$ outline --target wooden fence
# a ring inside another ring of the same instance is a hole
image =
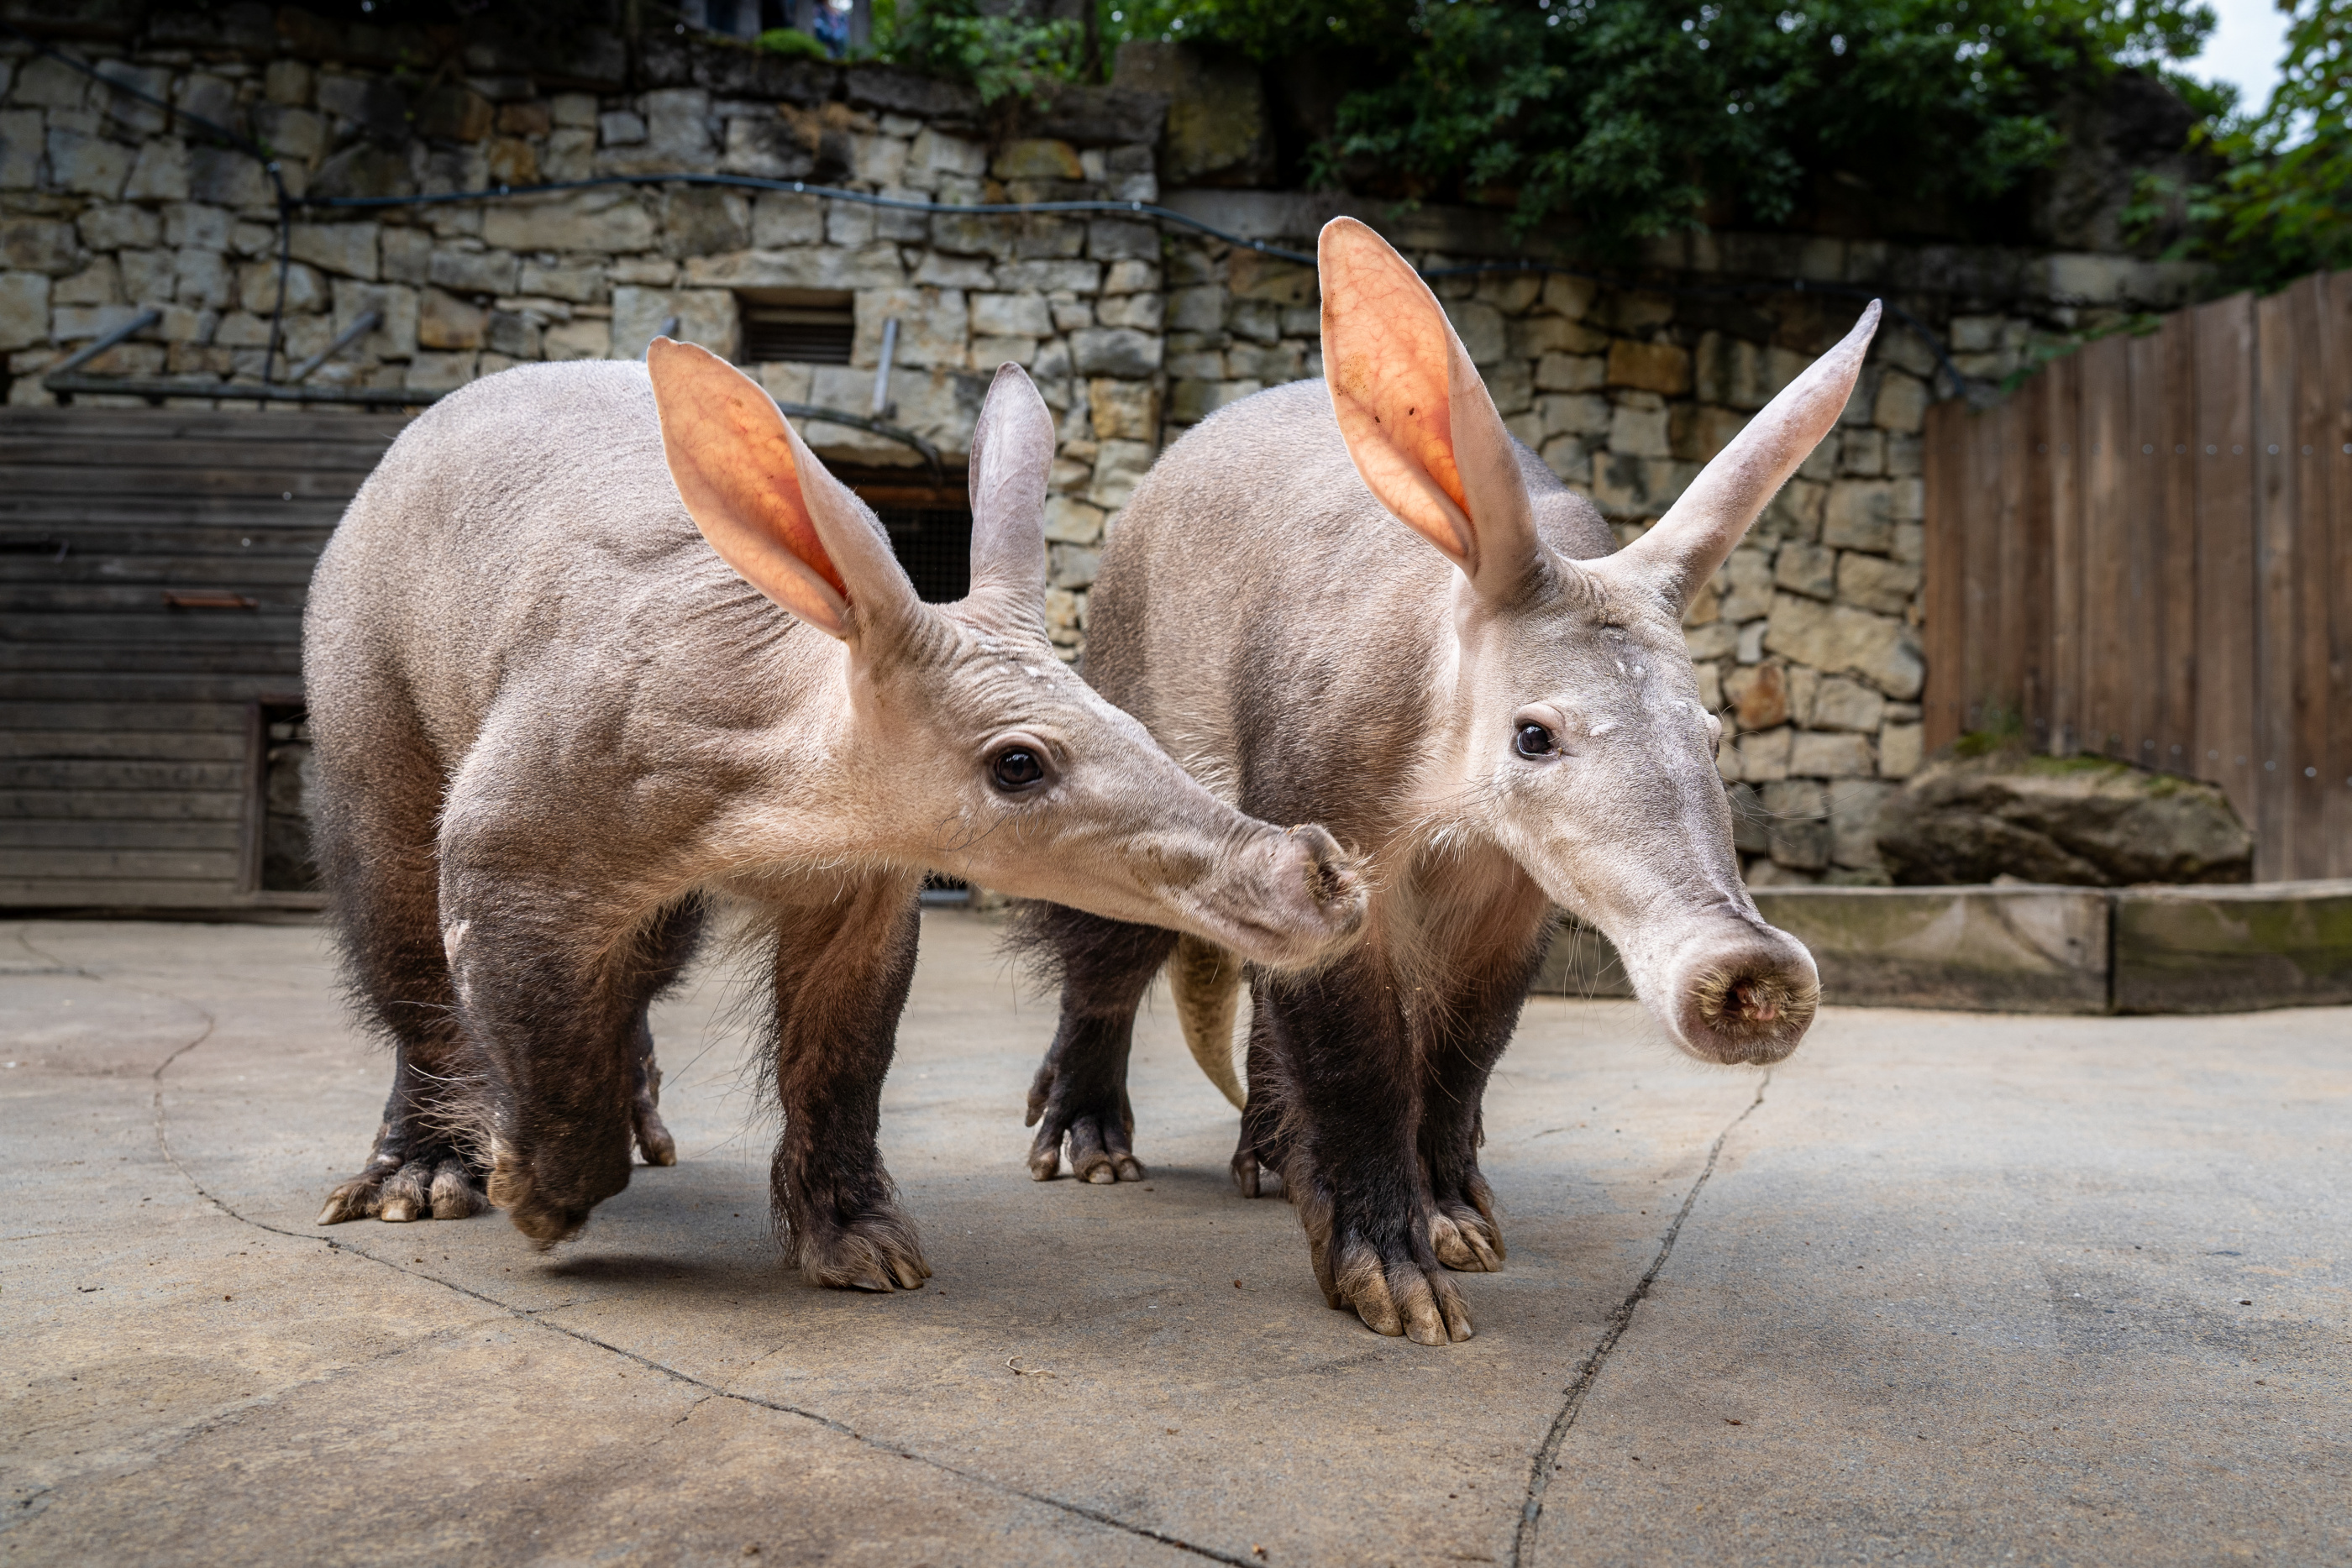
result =
[[[2352,272],[2313,276],[2266,299],[2242,295],[2170,315],[2147,335],[2107,337],[2050,366],[2000,405],[1975,413],[1954,402],[1932,409],[1927,428],[1926,719],[1930,747],[2015,713],[2039,747],[2061,754],[2098,753],[2220,783],[2256,834],[2259,879],[2352,876]]]

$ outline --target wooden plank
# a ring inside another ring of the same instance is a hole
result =
[[[236,821],[0,820],[0,851],[21,846],[36,848],[76,848],[239,851],[241,825]],[[14,868],[14,858],[0,857]]]
[[[348,499],[364,476],[340,469],[324,472],[272,471],[234,467],[162,467],[142,464],[119,465],[105,475],[100,484],[107,493],[170,495],[178,493],[222,497],[247,497],[261,507],[289,500]],[[7,467],[8,484],[19,505],[45,495],[88,496],[94,486],[89,469],[44,464],[24,464]]]
[[[202,555],[182,553],[152,556],[71,554],[65,559],[0,554],[0,595],[16,595],[32,591],[89,584],[152,590],[164,585],[236,588],[247,586],[292,591],[279,598],[304,598],[317,565],[312,554],[286,555],[247,550],[236,554]]]
[[[299,649],[290,643],[274,647],[251,644],[183,644],[172,650],[169,661],[159,659],[154,647],[122,649],[92,643],[68,649],[0,644],[0,695],[56,695],[53,679],[68,675],[168,676],[188,678],[209,676],[239,678],[249,694],[299,688],[300,680]],[[175,688],[158,680],[148,695],[176,695],[190,688]],[[27,689],[25,682],[35,682],[37,689]]]
[[[116,730],[157,733],[243,734],[246,708],[242,703],[223,702],[152,703],[140,702],[0,700],[0,730]]]
[[[412,420],[414,416],[274,408],[257,413],[249,409],[103,409],[74,405],[62,407],[9,407],[0,410],[0,433],[57,439],[173,441],[185,439],[274,441],[291,440],[380,440],[388,444]]]
[[[1969,469],[1974,427],[1979,422],[1963,402],[1956,400],[1932,404],[1927,411],[1922,453],[1926,516],[1923,542],[1923,639],[1927,651],[1927,687],[1923,694],[1924,739],[1930,753],[1950,743],[1961,732],[1965,691],[1964,674],[1967,525],[1962,478]]]
[[[2081,518],[2078,744],[2083,751],[2111,756],[2131,755],[2137,745],[2123,733],[2129,727],[2129,538],[2125,450],[2129,426],[2129,341],[2110,336],[2088,346],[2079,354],[2078,451],[2082,478]]]
[[[299,672],[217,673],[173,668],[112,673],[88,671],[50,671],[11,673],[0,669],[0,702],[96,703],[239,704],[258,698],[301,702],[302,684]]]
[[[2322,878],[2332,857],[2324,838],[2326,804],[2318,768],[2327,752],[2328,716],[2326,522],[2329,507],[2328,414],[2326,318],[2328,310],[2328,281],[2315,274],[2295,283],[2283,295],[2296,360],[2280,462],[2290,472],[2294,507],[2285,544],[2290,556],[2283,585],[2290,622],[2274,654],[2286,665],[2287,690],[2270,698],[2286,840],[2282,854],[2285,878]]]
[[[238,861],[235,852],[151,849],[65,848],[46,850],[18,848],[6,852],[6,874],[9,879],[57,878],[98,881],[196,881],[234,883]]]
[[[165,596],[175,590],[184,594],[231,595],[257,600],[258,609],[299,614],[307,600],[307,585],[267,584],[228,578],[196,583],[174,576],[163,582],[114,585],[85,584],[40,585],[0,583],[0,610],[13,616],[120,613],[173,616],[175,608]]]
[[[2252,464],[2247,451],[2252,442],[2253,322],[2251,298],[2241,295],[2199,307],[2195,312],[2197,402],[2196,432],[2198,535],[2198,677],[2195,773],[2221,785],[2249,825],[2256,821],[2257,803],[2251,775],[2256,770],[2253,717],[2255,701]]]
[[[303,440],[236,441],[202,436],[137,444],[134,453],[142,466],[155,468],[180,466],[234,467],[263,472],[351,473],[364,476],[379,463],[389,444],[366,441]],[[130,444],[74,433],[48,438],[13,431],[0,423],[0,468],[66,465],[82,466],[102,478],[134,452]]]
[[[21,495],[12,492],[0,493],[0,533],[14,534],[62,528],[93,530],[107,528],[163,530],[194,527],[286,532],[307,530],[322,535],[333,528],[349,506],[348,498],[330,497],[291,501],[202,496],[121,495],[99,489],[62,495]]]
[[[2294,580],[2297,500],[2297,345],[2293,299],[2284,292],[2257,300],[2255,307],[2255,393],[2251,458],[2253,481],[2254,700],[2251,779],[2255,800],[2256,881],[2289,878],[2297,857],[2289,778],[2292,768],[2296,604]]]
[[[243,810],[245,792],[241,789],[228,792],[171,789],[150,790],[105,790],[0,789],[0,819],[39,820],[195,821],[237,821]]]
[[[2123,755],[2140,766],[2160,767],[2166,759],[2157,739],[2162,706],[2162,582],[2159,561],[2164,532],[2162,477],[2168,459],[2163,445],[2165,384],[2162,342],[2150,333],[2126,338],[2129,415],[2124,451],[2125,631],[2123,713],[2126,734]]]
[[[2047,605],[2046,645],[2049,650],[2047,736],[2042,747],[2054,754],[2070,755],[2077,749],[2081,719],[2083,559],[2082,474],[2079,355],[2054,361],[2040,379],[2045,385],[2047,422],[2042,445],[2046,446],[2047,551],[2033,550],[2032,557],[2047,562],[2047,593],[2032,592],[2032,599]]]
[[[152,656],[157,645],[206,647],[224,643],[262,645],[291,644],[299,642],[302,617],[294,607],[281,605],[243,609],[173,609],[163,604],[159,592],[153,612],[143,614],[115,612],[13,614],[0,627],[0,644],[26,646],[95,643],[142,651]]]
[[[2319,835],[2325,851],[2325,877],[2352,877],[2352,273],[2332,274],[2323,298],[2321,341],[2324,367],[2324,416],[2314,444],[2323,446],[2328,477],[2325,513],[2318,519],[2309,575],[2326,584],[2326,615],[2324,637],[2326,674],[2323,708],[2328,722],[2318,779],[2324,801]]]
[[[0,758],[0,791],[54,790],[142,792],[166,789],[213,791],[239,789],[245,783],[246,768],[243,762],[163,761],[120,758],[102,759]]]
[[[38,879],[0,876],[0,908],[86,908],[226,909],[251,905],[257,901],[238,896],[234,883],[216,881],[100,881],[78,878]]]
[[[2023,686],[2028,672],[2007,625],[2019,608],[2009,577],[2015,566],[2016,532],[2027,471],[2017,468],[2013,459],[2028,424],[2027,411],[2010,404],[1980,413],[1973,421],[1969,474],[1964,479],[1963,516],[1968,519],[1966,581],[1969,594],[1964,661],[1967,694],[1964,727],[1973,730],[1988,727],[2000,710],[2013,709],[2027,699]]]
[[[241,760],[245,754],[245,739],[241,732],[195,733],[136,729],[48,729],[0,727],[0,759],[87,760],[137,759],[157,761],[213,762]]]
[[[2157,732],[2163,766],[2175,771],[2195,774],[2199,670],[2197,661],[2197,487],[2200,459],[2195,447],[2197,407],[2195,325],[2192,313],[2183,311],[2167,317],[2158,338],[2163,367],[2162,434],[2159,438],[2163,502],[2158,570],[2160,608],[2158,685],[2161,701]]]

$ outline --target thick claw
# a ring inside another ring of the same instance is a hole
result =
[[[656,1111],[640,1103],[634,1113],[634,1135],[636,1147],[646,1165],[656,1166],[674,1166],[677,1163],[676,1142]]]
[[[461,1158],[450,1154],[436,1157],[427,1153],[412,1159],[380,1155],[372,1160],[368,1169],[333,1188],[313,1224],[323,1226],[372,1218],[389,1223],[405,1223],[425,1218],[458,1219],[486,1211],[490,1206],[475,1176]]]
[[[879,1207],[869,1207],[847,1225],[835,1229],[836,1221],[827,1222],[820,1235],[796,1227],[793,1232],[801,1272],[812,1284],[886,1293],[895,1289],[916,1290],[932,1274],[911,1221],[887,1199]]]
[[[1460,1271],[1501,1272],[1503,1255],[1499,1234],[1490,1231],[1486,1224],[1476,1215],[1433,1213],[1429,1226],[1431,1248],[1441,1262]]]

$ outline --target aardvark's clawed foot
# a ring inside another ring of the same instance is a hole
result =
[[[1039,1127],[1027,1159],[1031,1174],[1038,1181],[1053,1180],[1059,1173],[1066,1142],[1071,1172],[1080,1181],[1101,1185],[1145,1179],[1146,1170],[1131,1153],[1132,1113],[1124,1089],[1084,1091],[1058,1073],[1050,1057],[1038,1071],[1029,1095],[1026,1124]]]
[[[1458,1193],[1439,1192],[1426,1221],[1431,1250],[1449,1268],[1465,1271],[1500,1272],[1507,1251],[1491,1192],[1482,1176],[1474,1170]]]
[[[805,1279],[819,1286],[887,1292],[895,1289],[916,1290],[931,1275],[912,1221],[887,1197],[869,1201],[856,1212],[845,1212],[848,1206],[828,1203],[795,1206],[792,1233],[793,1251]]]
[[[483,1174],[458,1154],[443,1146],[387,1147],[387,1137],[380,1133],[378,1145],[362,1172],[336,1186],[313,1223],[322,1226],[371,1218],[395,1223],[426,1218],[457,1219],[485,1212],[491,1207],[483,1188]]]
[[[1301,1200],[1301,1217],[1309,1236],[1313,1267],[1329,1306],[1354,1310],[1370,1329],[1385,1335],[1403,1335],[1421,1344],[1434,1345],[1468,1341],[1474,1332],[1465,1302],[1443,1266],[1435,1258],[1416,1258],[1411,1227],[1400,1226],[1385,1246],[1370,1227],[1354,1219],[1325,1196],[1318,1195]]]

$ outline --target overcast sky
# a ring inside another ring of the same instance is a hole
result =
[[[2269,0],[2210,0],[2220,21],[2202,55],[2187,65],[2189,73],[2208,79],[2230,81],[2241,89],[2241,110],[2258,113],[2276,82],[2287,17]]]

